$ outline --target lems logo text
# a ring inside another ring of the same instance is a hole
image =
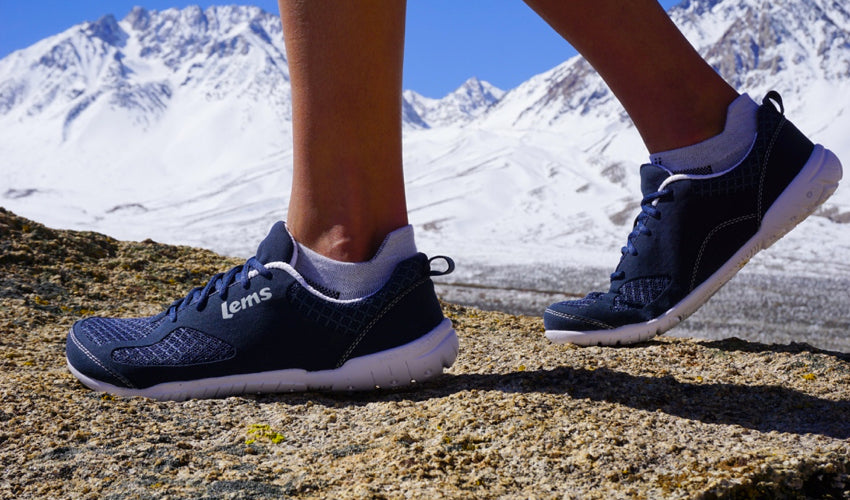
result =
[[[230,302],[223,302],[221,305],[222,318],[227,319],[232,318],[236,313],[254,306],[255,305],[272,298],[272,294],[269,287],[265,287],[260,290],[244,297],[239,300],[235,300]]]

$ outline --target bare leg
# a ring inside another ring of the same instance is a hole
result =
[[[404,28],[406,3],[399,0],[359,0],[355,3],[329,0],[279,0],[292,85],[294,140],[294,176],[287,223],[292,233],[300,243],[332,259],[354,262],[371,259],[386,234],[407,224],[402,165],[401,126],[401,98]]]
[[[702,141],[723,131],[727,107],[739,95],[697,53],[655,0],[574,0],[525,0],[529,5],[581,53],[599,73],[633,120],[650,153],[678,148]]]

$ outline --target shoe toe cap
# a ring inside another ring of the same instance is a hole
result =
[[[544,313],[544,325],[546,330],[582,331],[612,329],[611,325],[588,315],[585,307],[577,306],[573,304],[574,301],[567,301],[554,304],[547,308]]]
[[[131,387],[130,382],[109,368],[109,357],[111,349],[107,346],[98,346],[83,334],[84,325],[78,322],[69,331],[66,342],[66,357],[68,365],[73,374],[85,385],[96,390],[106,390],[110,387]]]
[[[635,307],[624,307],[616,294],[595,292],[590,294],[583,299],[573,300],[556,303],[548,307],[544,314],[544,325],[547,331],[570,331],[581,332],[609,330],[625,325],[647,321],[650,317],[648,311],[643,308]]]

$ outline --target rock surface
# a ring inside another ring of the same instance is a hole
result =
[[[409,390],[354,394],[315,393],[250,396],[174,403],[112,397],[84,389],[64,367],[65,332],[76,319],[93,314],[125,316],[152,314],[211,275],[239,262],[202,250],[145,242],[120,242],[99,234],[53,230],[0,209],[0,498],[514,498],[651,498],[850,497],[850,355],[800,344],[769,345],[730,339],[715,342],[663,337],[631,348],[574,348],[548,344],[538,319],[445,305],[461,339],[461,356],[444,377]]]

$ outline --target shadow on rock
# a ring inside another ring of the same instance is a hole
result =
[[[709,348],[730,352],[764,353],[764,352],[796,354],[804,352],[815,354],[819,354],[828,355],[842,361],[850,362],[850,353],[821,349],[810,345],[806,343],[801,343],[793,342],[789,344],[767,344],[739,339],[739,338],[732,337],[724,340],[706,341],[699,342],[696,344]]]
[[[850,439],[850,401],[834,401],[820,398],[779,386],[681,382],[672,377],[637,376],[605,368],[591,369],[560,367],[550,370],[525,371],[502,374],[468,374],[450,375],[416,386],[415,393],[411,389],[384,392],[331,394],[308,393],[297,395],[257,395],[258,402],[280,402],[295,404],[309,402],[331,406],[361,405],[378,401],[420,401],[443,397],[469,390],[500,391],[507,394],[522,393],[562,394],[566,397],[619,404],[640,410],[665,412],[670,415],[711,424],[735,425],[764,432],[774,431],[798,434],[812,433],[839,439]]]

